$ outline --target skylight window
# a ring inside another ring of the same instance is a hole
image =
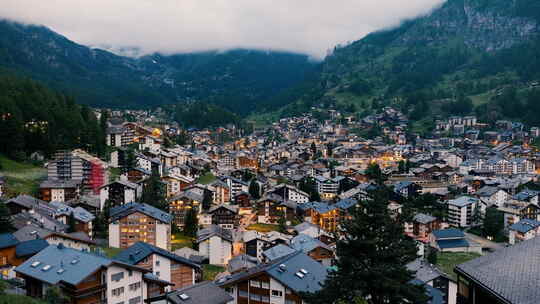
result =
[[[51,267],[51,265],[45,265],[42,269],[42,271],[48,271]]]
[[[308,271],[304,269],[300,269],[300,272],[304,274],[308,274]]]
[[[186,294],[181,294],[178,296],[181,300],[185,301],[189,299],[190,297]]]
[[[31,266],[31,267],[35,268],[41,264],[41,262],[37,261],[36,261],[32,263]]]
[[[78,263],[80,261],[77,259],[75,259],[71,261],[71,265],[72,263],[73,265]]]
[[[303,279],[305,276],[303,273],[299,272],[298,271],[295,275],[301,279]]]
[[[57,270],[58,275],[59,274],[61,274],[65,272],[65,269],[61,269],[63,268]]]

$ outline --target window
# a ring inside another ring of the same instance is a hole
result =
[[[257,301],[261,301],[261,295],[250,293],[250,297],[249,295],[250,300]]]
[[[248,292],[243,290],[240,290],[239,293],[239,297],[242,297],[247,298],[248,296]]]
[[[160,261],[158,260],[156,260],[156,264],[155,262],[156,266],[160,266]]]
[[[250,286],[253,287],[259,288],[261,287],[261,283],[258,281],[251,280],[250,282]]]
[[[275,297],[282,297],[283,295],[282,291],[274,290],[272,290],[271,293],[272,296]]]
[[[268,303],[270,303],[270,297],[266,295],[262,295],[264,296],[261,296],[261,302]]]
[[[261,282],[261,288],[268,289],[270,288],[270,286],[269,282]]]
[[[139,282],[134,283],[129,285],[129,290],[131,291],[135,291],[137,290],[141,287],[141,283]]]
[[[158,272],[160,271],[156,272],[156,276],[159,277],[160,277],[160,272]]]
[[[297,302],[293,300],[286,299],[285,302],[285,304],[297,304]]]
[[[121,272],[111,275],[111,280],[117,282],[124,278],[124,272]]]
[[[119,296],[124,293],[124,287],[120,287],[112,290],[112,295],[115,296]]]
[[[128,270],[128,276],[131,277],[133,275],[133,271],[132,270]]]
[[[141,303],[141,297],[139,296],[134,298],[133,298],[129,300],[129,304],[136,304]]]

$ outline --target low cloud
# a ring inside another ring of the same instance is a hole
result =
[[[318,58],[324,57],[327,51],[337,45],[360,39],[369,32],[396,25],[403,19],[425,14],[445,0],[228,0],[34,0],[1,0],[0,17],[26,23],[42,24],[81,44],[119,50],[130,50],[137,49],[144,53],[160,52],[166,54],[208,50],[213,49],[250,48],[270,50],[280,50],[306,53]]]

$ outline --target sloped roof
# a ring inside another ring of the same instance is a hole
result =
[[[197,241],[195,242],[199,243],[214,236],[218,236],[223,239],[228,241],[233,242],[233,235],[232,231],[228,229],[224,229],[216,225],[210,225],[208,228],[202,229],[197,232]]]
[[[131,202],[120,206],[115,207],[110,210],[110,221],[115,221],[136,212],[139,212],[151,217],[162,222],[171,223],[172,217],[170,214],[149,205],[142,203]]]
[[[112,259],[128,264],[133,265],[137,264],[141,261],[152,254],[156,254],[174,261],[190,266],[194,268],[199,268],[201,266],[185,258],[175,254],[163,249],[144,242],[137,242],[128,248],[122,251]]]
[[[514,230],[519,232],[522,233],[526,233],[540,226],[540,222],[535,220],[529,219],[523,219],[516,223],[514,224],[509,227],[510,230]]]
[[[430,215],[428,215],[423,213],[419,213],[415,215],[413,219],[414,221],[423,224],[427,224],[432,222],[436,220],[436,218]]]
[[[283,244],[279,244],[266,250],[262,253],[264,257],[270,261],[273,261],[280,258],[284,257],[293,253],[297,251],[288,246]]]
[[[16,268],[15,269],[16,272],[32,277],[50,284],[54,285],[60,282],[65,282],[74,285],[78,284],[90,275],[102,267],[105,267],[112,262],[106,258],[59,245],[50,245],[38,253]],[[43,268],[49,264],[49,268]],[[58,271],[62,269],[65,271]]]
[[[11,247],[12,247],[18,244],[19,242],[14,236],[12,233],[3,233],[5,234],[0,234],[0,249]]]
[[[540,289],[535,287],[540,280],[540,263],[538,263],[538,252],[540,252],[540,238],[534,238],[509,247],[503,248],[491,253],[456,266],[455,271],[479,284],[507,303],[518,304],[536,304],[540,298]]]
[[[176,290],[166,295],[168,300],[174,304],[225,304],[235,299],[231,295],[211,281],[204,281],[191,286]],[[184,295],[188,297],[184,300],[179,296]]]
[[[86,223],[93,221],[95,218],[95,216],[84,208],[80,207],[73,208],[63,203],[55,201],[53,201],[48,204],[55,208],[56,208],[56,215],[65,215],[69,216],[72,212],[74,217],[74,218],[79,221]]]
[[[294,250],[305,252],[303,253],[308,253],[313,250],[320,247],[326,249],[330,251],[332,251],[332,250],[329,246],[317,239],[315,239],[305,234],[299,234],[290,241],[290,244],[291,248],[296,249]]]
[[[265,273],[281,283],[296,293],[308,292],[312,293],[320,290],[322,285],[326,279],[328,273],[326,267],[311,258],[302,252],[297,252],[276,260],[271,263],[262,265],[234,275],[226,277],[217,281],[217,286],[229,286],[234,283],[246,280],[261,273]],[[301,272],[301,268],[307,272],[301,279],[297,274]]]
[[[31,240],[19,243],[16,247],[16,255],[18,258],[25,257],[35,254],[48,247],[49,243],[45,240],[41,239],[34,239],[36,240]]]
[[[464,238],[465,236],[463,232],[461,230],[453,228],[448,229],[436,230],[435,229],[432,233],[436,238],[437,239],[447,239],[460,238]]]
[[[460,248],[468,247],[470,246],[467,240],[463,239],[446,239],[448,240],[442,239],[444,240],[438,240],[436,241],[439,248],[443,249]]]

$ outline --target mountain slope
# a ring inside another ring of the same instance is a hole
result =
[[[155,54],[136,59],[119,56],[103,50],[93,49],[77,44],[42,26],[28,26],[6,21],[0,21],[0,66],[25,74],[45,82],[55,88],[60,89],[76,96],[79,101],[92,105],[119,106],[149,106],[182,101],[203,99],[222,104],[236,110],[250,111],[257,100],[270,97],[300,82],[315,66],[306,55],[246,50],[235,50],[227,52],[208,52],[167,56]]]
[[[443,6],[427,16],[406,22],[397,28],[386,31],[374,33],[344,48],[336,50],[325,62],[323,76],[326,90],[347,85],[360,78],[368,79],[374,87],[383,88],[387,93],[407,92],[432,86],[443,80],[443,76],[462,70],[478,70],[485,59],[497,56],[503,51],[517,46],[522,49],[523,44],[537,39],[539,31],[538,21],[530,8],[538,7],[537,3],[527,0],[508,1],[504,0],[449,0]],[[502,69],[490,73],[502,72]]]
[[[536,0],[449,0],[426,16],[406,21],[396,28],[375,32],[349,45],[337,48],[321,65],[321,71],[308,89],[291,90],[294,94],[284,95],[279,104],[288,104],[275,115],[288,115],[309,110],[314,105],[331,106],[347,112],[347,109],[369,111],[391,104],[411,113],[413,121],[436,115],[468,114],[476,110],[481,113],[498,111],[509,118],[516,114],[507,115],[507,108],[512,108],[514,103],[505,103],[495,98],[501,89],[510,86],[521,92],[540,77],[540,2]],[[521,94],[514,94],[518,100]]]

